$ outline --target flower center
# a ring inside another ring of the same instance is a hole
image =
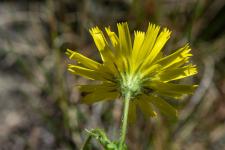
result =
[[[124,96],[128,93],[130,93],[131,97],[132,98],[136,97],[139,93],[140,95],[141,89],[141,81],[140,76],[136,74],[134,75],[127,74],[123,74],[122,77],[122,79],[120,81],[120,85],[122,96]]]

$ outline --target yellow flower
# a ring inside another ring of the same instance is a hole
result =
[[[174,83],[175,80],[179,80],[183,78],[191,76],[197,73],[196,66],[189,63],[190,55],[191,57],[190,48],[188,44],[180,48],[173,53],[167,56],[163,56],[162,49],[170,37],[171,31],[164,27],[160,32],[160,27],[149,23],[147,32],[135,31],[133,45],[127,23],[117,23],[118,31],[118,35],[109,29],[111,27],[105,28],[106,33],[111,41],[108,41],[101,30],[97,27],[90,29],[90,32],[101,56],[102,62],[100,63],[86,57],[74,51],[68,49],[66,53],[70,59],[77,61],[77,65],[71,64],[68,65],[68,70],[73,73],[94,80],[98,80],[100,84],[82,85],[80,86],[80,90],[86,93],[86,95],[81,102],[89,104],[96,102],[115,99],[122,96],[122,97],[129,93],[131,98],[129,106],[129,121],[135,121],[136,115],[136,108],[139,107],[146,116],[156,116],[156,112],[159,112],[171,119],[177,118],[177,110],[165,100],[166,97],[178,99],[185,94],[191,94],[195,89],[197,85],[186,85]]]

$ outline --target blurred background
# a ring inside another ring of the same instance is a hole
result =
[[[110,25],[116,32],[116,22],[128,21],[131,32],[137,29],[145,31],[149,21],[169,28],[174,33],[164,49],[167,54],[189,42],[192,48],[193,55],[192,62],[198,66],[199,74],[192,78],[189,78],[186,82],[199,84],[199,87],[193,95],[185,97],[180,101],[173,103],[179,109],[179,120],[175,123],[170,123],[163,119],[146,119],[139,113],[137,123],[129,127],[127,142],[130,150],[225,150],[225,21],[225,0],[219,0],[56,0],[0,0],[0,150],[7,150],[75,150],[79,149],[87,136],[84,130],[99,127],[105,129],[110,138],[114,139],[118,138],[118,134],[122,105],[121,101],[101,103],[90,106],[78,104],[82,96],[75,85],[89,83],[86,79],[67,73],[66,66],[68,60],[64,55],[66,48],[76,50],[89,57],[99,60],[99,55],[89,33],[89,28],[97,25],[102,28]],[[91,149],[95,150],[102,149],[97,142],[93,141]]]

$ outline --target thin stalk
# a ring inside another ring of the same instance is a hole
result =
[[[130,94],[129,92],[125,95],[124,99],[125,103],[124,101],[124,107],[123,116],[122,123],[121,134],[119,146],[119,150],[123,150],[126,138],[127,128],[128,116],[129,106],[130,98]]]
[[[87,150],[88,148],[88,144],[89,146],[92,136],[90,135],[88,135],[87,139],[86,139],[84,144],[81,149],[82,150]]]

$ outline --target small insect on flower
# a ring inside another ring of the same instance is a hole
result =
[[[123,97],[129,93],[130,97],[129,110],[128,117],[130,122],[134,122],[136,118],[136,108],[139,107],[142,112],[147,116],[155,117],[157,111],[170,119],[173,119],[177,117],[177,110],[165,100],[166,97],[178,99],[185,94],[191,94],[196,89],[197,85],[186,85],[174,83],[174,81],[191,76],[197,73],[196,66],[189,63],[190,56],[192,56],[189,45],[187,44],[177,50],[173,53],[167,56],[163,56],[162,49],[170,37],[171,33],[167,28],[163,28],[160,32],[160,27],[150,23],[148,27],[147,32],[135,31],[134,36],[133,44],[127,23],[117,23],[118,31],[118,35],[109,29],[111,27],[105,28],[106,33],[110,40],[111,41],[107,41],[102,31],[97,27],[90,29],[90,32],[101,56],[102,62],[100,63],[88,58],[77,52],[67,49],[66,53],[70,59],[77,61],[77,65],[71,64],[68,65],[68,70],[73,73],[87,78],[93,80],[98,80],[100,84],[82,85],[80,86],[80,90],[86,93],[86,95],[81,102],[89,104],[97,102],[115,99],[119,97]]]

